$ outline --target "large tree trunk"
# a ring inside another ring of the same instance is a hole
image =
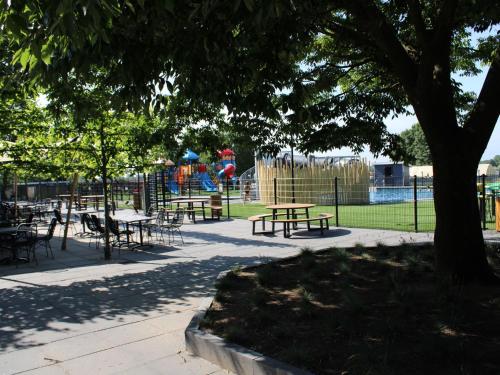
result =
[[[495,69],[490,69],[476,104],[463,125],[458,123],[451,80],[450,57],[451,34],[448,34],[449,42],[443,44],[437,39],[420,64],[417,83],[413,90],[409,89],[412,94],[410,98],[425,135],[431,151],[434,173],[434,199],[436,218],[435,236],[436,262],[439,276],[450,277],[459,282],[480,281],[498,283],[499,279],[494,274],[488,263],[486,255],[478,202],[476,179],[478,165],[492,132],[498,116],[495,104],[491,100],[495,86],[491,78],[496,76]]]
[[[487,262],[481,225],[476,184],[476,171],[477,165],[466,161],[467,157],[462,151],[461,155],[450,153],[445,157],[435,158],[433,163],[434,169],[434,200],[436,216],[435,238],[436,262],[439,274],[445,277],[449,276],[458,281],[489,281],[494,280],[493,274]]]

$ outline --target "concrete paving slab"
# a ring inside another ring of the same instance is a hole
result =
[[[333,228],[323,236],[301,232],[287,240],[278,232],[273,236],[251,236],[251,223],[244,220],[190,224],[182,227],[185,245],[163,243],[138,251],[122,250],[120,256],[116,250],[111,261],[103,261],[103,250],[88,245],[88,240],[74,237],[68,239],[68,251],[59,250],[59,239],[55,236],[53,246],[56,259],[46,258],[43,252],[39,252],[39,265],[0,266],[0,314],[0,373],[59,374],[119,373],[132,374],[228,374],[208,362],[188,355],[184,350],[183,330],[203,299],[214,294],[213,284],[218,274],[237,265],[252,265],[297,254],[303,246],[315,249],[352,246],[359,242],[368,245],[431,241],[432,233],[409,233],[347,228]],[[500,242],[500,233],[484,233]]]

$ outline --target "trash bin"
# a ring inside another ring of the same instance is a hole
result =
[[[221,195],[211,195],[210,198],[210,206],[222,206],[222,199]]]
[[[496,197],[495,211],[496,215],[496,231],[500,232],[500,197]]]

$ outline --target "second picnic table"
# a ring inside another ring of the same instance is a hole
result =
[[[94,206],[96,210],[99,210],[99,201],[104,199],[104,195],[87,195],[79,197],[83,200],[84,199],[86,199],[88,201],[94,201],[95,205]]]
[[[287,219],[296,218],[297,215],[296,210],[304,210],[304,215],[305,213],[306,218],[309,218],[309,208],[315,207],[315,204],[305,203],[286,203],[282,204],[275,204],[267,206],[266,205],[266,209],[272,209],[272,220],[276,220],[278,215],[278,211],[282,210],[286,211],[286,215]],[[310,231],[310,222],[307,222],[307,227]],[[296,223],[294,223],[294,229],[296,229]]]
[[[189,199],[179,199],[171,201],[172,204],[176,204],[178,208],[182,204],[187,204],[187,210],[188,216],[193,222],[194,223],[196,222],[195,213],[195,204],[201,204],[201,209],[204,221],[205,219],[206,221],[205,208],[205,203],[208,203],[208,199],[200,198],[193,198]]]

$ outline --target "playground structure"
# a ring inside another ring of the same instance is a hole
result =
[[[218,156],[222,161],[212,164],[210,169],[207,164],[199,163],[199,155],[188,149],[183,156],[177,167],[171,166],[167,169],[165,185],[168,192],[177,195],[181,195],[184,191],[201,190],[208,192],[217,192],[219,183],[224,183],[228,178],[234,182],[234,173],[236,169],[235,155],[232,150],[226,149],[218,152]]]
[[[242,185],[251,180],[254,191],[251,199],[256,199],[264,204],[302,202],[312,203],[322,205],[333,205],[336,201],[340,204],[369,204],[369,191],[370,181],[369,166],[365,161],[352,156],[342,160],[333,160],[333,158],[308,158],[299,156],[293,162],[285,156],[280,158],[256,160],[255,170],[243,173],[239,180]]]

